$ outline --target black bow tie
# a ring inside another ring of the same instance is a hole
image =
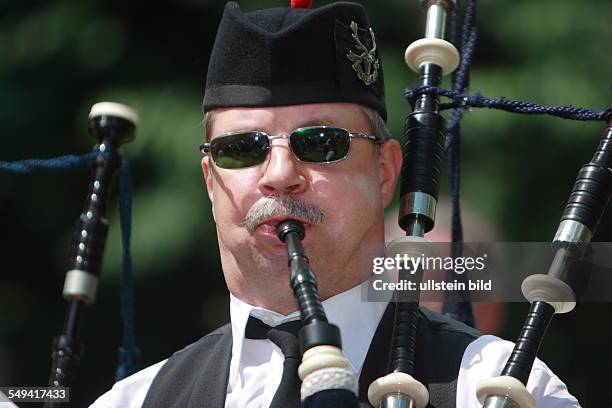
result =
[[[298,376],[297,369],[299,364],[300,358],[298,345],[297,334],[302,326],[301,321],[297,320],[284,323],[275,327],[271,327],[253,316],[250,316],[245,330],[245,337],[249,339],[269,339],[280,348],[285,358],[283,366],[283,372],[280,384],[271,403],[270,408],[297,408],[300,403],[300,386],[301,382]]]
[[[255,317],[249,316],[245,331],[245,337],[248,339],[267,339],[270,330],[281,331],[290,333],[297,337],[302,325],[301,320],[295,320],[283,323],[275,327],[271,327]]]

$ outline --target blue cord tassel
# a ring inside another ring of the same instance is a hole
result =
[[[141,365],[141,353],[136,344],[134,330],[134,297],[132,263],[130,247],[131,233],[132,187],[131,174],[129,164],[126,160],[122,160],[119,172],[119,202],[123,249],[121,287],[120,291],[121,305],[121,313],[123,324],[123,337],[122,344],[119,350],[119,364],[115,376],[116,382],[134,373],[140,369]]]
[[[452,254],[454,258],[463,256],[463,232],[460,207],[461,145],[460,122],[467,108],[462,106],[453,110],[447,125],[448,134],[446,142],[448,155],[450,159],[450,174],[452,202],[452,223],[451,232]],[[470,68],[475,49],[477,37],[476,18],[476,0],[469,0],[466,8],[461,36],[461,60],[458,70],[453,73],[453,90],[464,93],[468,91],[470,78]],[[475,323],[470,300],[465,298],[466,293],[460,293],[461,301],[452,301],[446,292],[443,304],[442,313],[454,319],[473,327]],[[462,282],[466,281],[466,275],[459,275]],[[458,278],[451,270],[452,278]]]

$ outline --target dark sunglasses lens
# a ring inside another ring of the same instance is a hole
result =
[[[269,145],[269,141],[266,134],[258,132],[245,132],[216,138],[211,141],[211,155],[214,161],[219,167],[227,169],[235,169],[248,167],[263,163],[267,157]]]
[[[308,128],[300,129],[292,133],[290,137],[291,147],[294,153],[301,161],[308,162],[320,163],[336,161],[344,158],[348,154],[350,142],[349,134],[346,130],[337,128]]]

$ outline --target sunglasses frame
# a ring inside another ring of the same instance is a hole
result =
[[[345,131],[349,137],[349,151],[350,153],[350,144],[352,139],[366,139],[381,144],[386,141],[377,136],[372,134],[358,133],[353,133],[343,128],[333,126],[321,125],[319,126],[315,126],[301,127],[294,130],[290,134],[270,135],[262,131],[239,131],[226,133],[215,138],[215,140],[225,137],[245,133],[258,133],[264,135],[268,138],[268,144],[266,158],[260,163],[249,166],[241,167],[227,170],[237,170],[244,169],[261,165],[267,159],[272,145],[270,142],[275,139],[290,139],[292,134],[297,132],[306,130],[327,128]],[[349,153],[339,159],[335,160],[318,162],[304,161],[297,157],[290,143],[289,145],[290,149],[295,159],[300,162],[311,164],[323,164],[336,163],[346,159]],[[200,152],[205,155],[209,155],[214,163],[217,164],[211,154],[211,142],[204,142],[199,147]]]

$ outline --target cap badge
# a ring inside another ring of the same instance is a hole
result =
[[[351,63],[352,61],[352,68],[355,72],[360,80],[363,81],[366,86],[368,86],[376,82],[380,65],[378,60],[375,55],[376,51],[376,44],[373,30],[369,28],[372,44],[372,49],[370,50],[360,41],[358,34],[358,25],[353,20],[350,24],[350,28],[352,32],[352,37],[356,42],[355,46],[360,54],[356,54],[351,49],[346,56]]]

